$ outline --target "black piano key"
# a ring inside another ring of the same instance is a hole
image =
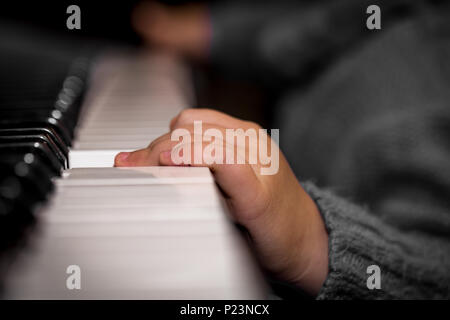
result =
[[[17,199],[9,199],[0,196],[0,253],[14,246],[22,237],[24,230],[34,222],[35,218],[33,214],[33,210],[31,207],[27,207],[27,204]],[[10,182],[14,180],[8,180],[9,185],[16,184]]]
[[[0,135],[0,144],[6,144],[10,143],[12,144],[25,142],[26,143],[41,143],[47,146],[50,150],[56,157],[59,161],[64,169],[68,169],[68,154],[66,155],[58,146],[53,140],[52,138],[44,133],[35,133],[37,134],[17,135]]]
[[[0,108],[0,117],[3,122],[10,120],[12,121],[23,120],[35,120],[42,121],[42,119],[47,119],[52,118],[67,130],[73,129],[75,125],[74,121],[67,117],[65,117],[65,113],[60,112],[60,111],[48,108],[37,108],[39,107],[31,108],[22,108],[18,106],[14,108]]]
[[[14,71],[3,82],[0,77],[0,128],[9,129],[33,127],[52,127],[65,143],[70,146],[73,138],[73,134],[78,117],[89,66],[89,58],[80,58],[64,63],[47,60],[38,55],[39,59],[26,55],[22,61],[15,56],[9,64],[4,62],[8,60],[0,60],[0,70],[9,69]]]
[[[26,221],[32,218],[36,207],[44,201],[53,190],[52,178],[61,174],[62,170],[68,166],[68,156],[78,118],[87,81],[91,59],[87,56],[76,57],[78,49],[71,52],[56,52],[38,46],[32,50],[25,50],[21,47],[0,42],[0,245],[9,241]],[[4,243],[2,239],[9,240]]]
[[[34,213],[36,208],[45,201],[53,190],[53,183],[51,179],[54,175],[39,155],[30,153],[23,154],[19,153],[11,153],[0,158],[0,250],[10,247],[19,239],[24,229],[34,221]]]
[[[0,119],[0,128],[5,129],[24,129],[34,127],[48,128],[54,130],[64,142],[67,146],[71,146],[73,137],[73,132],[70,132],[69,129],[53,118],[41,117],[43,118],[39,118],[28,120],[21,120],[17,118],[13,119]]]
[[[46,166],[40,157],[31,153],[27,153],[25,154],[14,154],[5,156],[0,159],[0,166],[4,172],[6,172],[11,176],[18,178],[25,187],[22,189],[27,190],[29,194],[28,198],[30,198],[33,203],[46,200],[49,194],[53,189],[53,184],[51,180],[54,175]]]
[[[0,136],[7,136],[7,135],[11,136],[24,135],[37,134],[41,134],[45,135],[55,143],[63,154],[68,158],[69,151],[68,147],[57,133],[53,128],[37,127],[33,127],[29,128],[20,128],[4,129],[0,129]]]
[[[50,148],[48,144],[40,142],[17,142],[13,143],[0,143],[0,154],[5,154],[16,153],[23,154],[30,153],[36,155],[38,155],[43,162],[51,171],[54,175],[59,176],[61,175],[61,172],[64,168],[63,164],[60,161],[55,154]]]

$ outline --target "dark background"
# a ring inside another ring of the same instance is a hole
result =
[[[130,18],[132,10],[139,0],[123,0],[119,1],[89,0],[32,1],[28,0],[20,1],[7,1],[0,5],[0,27],[8,26],[8,33],[12,33],[25,27],[25,32],[32,31],[39,39],[35,39],[37,45],[41,39],[53,39],[55,47],[67,44],[71,46],[81,46],[86,42],[102,45],[122,45],[136,47],[142,46],[143,42],[133,30],[130,23]],[[271,111],[270,107],[274,98],[272,93],[247,79],[229,78],[217,71],[212,63],[207,62],[193,64],[193,78],[197,96],[197,107],[207,107],[220,110],[240,118],[257,122],[266,127],[270,127]],[[66,12],[68,5],[78,5],[81,10],[81,30],[67,30],[66,21],[69,16]],[[225,0],[194,1],[176,0],[159,0],[158,2],[173,6],[196,2],[210,4]],[[28,48],[33,48],[34,44],[29,44]]]
[[[55,32],[68,37],[75,36],[81,36],[96,37],[134,44],[141,42],[130,26],[130,16],[132,9],[140,0],[133,0],[110,1],[100,0],[71,0],[49,1],[34,1],[26,0],[24,1],[9,1],[1,4],[0,15],[0,19],[9,22],[40,28],[50,32]],[[69,14],[66,13],[66,8],[71,5],[78,5],[81,9],[81,17],[82,25],[81,30],[68,30],[66,27],[66,21]],[[159,2],[175,5],[186,3],[189,1],[163,0]]]

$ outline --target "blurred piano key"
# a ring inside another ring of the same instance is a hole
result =
[[[66,171],[57,184],[56,194],[41,214],[40,221],[27,249],[21,253],[8,278],[8,299],[88,299],[92,298],[117,299],[254,299],[265,298],[259,272],[247,251],[247,247],[235,228],[228,221],[223,201],[207,168],[146,167],[142,168],[109,168],[73,169]],[[70,265],[78,265],[81,269],[81,290],[69,290],[65,287],[66,269]]]
[[[14,201],[14,214],[23,209],[21,204],[31,207],[26,201],[33,192],[42,199],[54,187],[52,198],[36,213],[37,223],[13,261],[6,264],[9,272],[4,285],[3,298],[14,299],[258,299],[266,297],[266,290],[260,273],[243,238],[229,219],[224,201],[208,169],[191,167],[162,167],[112,168],[114,157],[117,153],[145,147],[155,138],[167,132],[170,120],[182,110],[193,105],[193,90],[189,72],[177,59],[165,54],[152,54],[117,53],[97,58],[94,63],[83,61],[82,66],[91,66],[89,79],[68,74],[61,85],[63,89],[56,98],[57,110],[64,114],[64,121],[54,112],[52,98],[40,112],[46,115],[47,111],[58,118],[48,124],[43,121],[26,124],[22,134],[35,135],[44,142],[21,145],[16,141],[9,142],[22,128],[0,128],[3,133],[0,149],[18,153],[7,161],[0,161],[0,174],[15,180],[6,188],[27,186],[31,191],[20,191]],[[81,267],[81,290],[69,290],[66,285],[67,269],[71,264]],[[79,96],[85,83],[88,90],[82,107],[68,101],[66,95],[76,91]],[[31,173],[25,176],[10,176],[13,161],[19,161]],[[37,167],[45,165],[54,171],[47,173],[40,190],[35,182],[42,178]],[[55,150],[64,161],[68,156],[70,169],[64,170],[66,163],[60,163]],[[9,205],[1,193],[0,209]],[[28,154],[34,155],[35,162],[30,161]]]
[[[170,120],[182,110],[193,104],[193,90],[188,69],[178,62],[175,58],[168,55],[146,55],[130,56],[117,54],[102,59],[98,64],[92,77],[92,85],[83,108],[80,122],[76,130],[76,137],[74,145],[69,154],[69,161],[71,168],[84,167],[99,167],[112,166],[114,157],[119,151],[130,151],[146,147],[152,140],[167,132]]]

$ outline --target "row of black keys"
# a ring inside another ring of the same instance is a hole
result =
[[[15,74],[0,83],[0,250],[12,245],[23,231],[24,227],[34,220],[34,213],[53,191],[52,179],[60,174],[69,164],[68,152],[73,140],[74,132],[80,111],[81,102],[86,84],[89,65],[89,60],[85,58],[77,58],[69,64],[59,63],[49,65],[52,69],[41,66],[28,66],[29,72],[26,79],[14,76],[22,73],[23,66],[14,66]]]

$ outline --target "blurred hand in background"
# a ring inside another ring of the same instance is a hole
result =
[[[178,6],[162,4],[154,1],[144,1],[137,5],[132,14],[132,24],[137,33],[141,36],[148,45],[154,46],[195,59],[201,60],[206,58],[208,54],[210,39],[210,24],[209,20],[208,9],[205,4],[195,3]]]

